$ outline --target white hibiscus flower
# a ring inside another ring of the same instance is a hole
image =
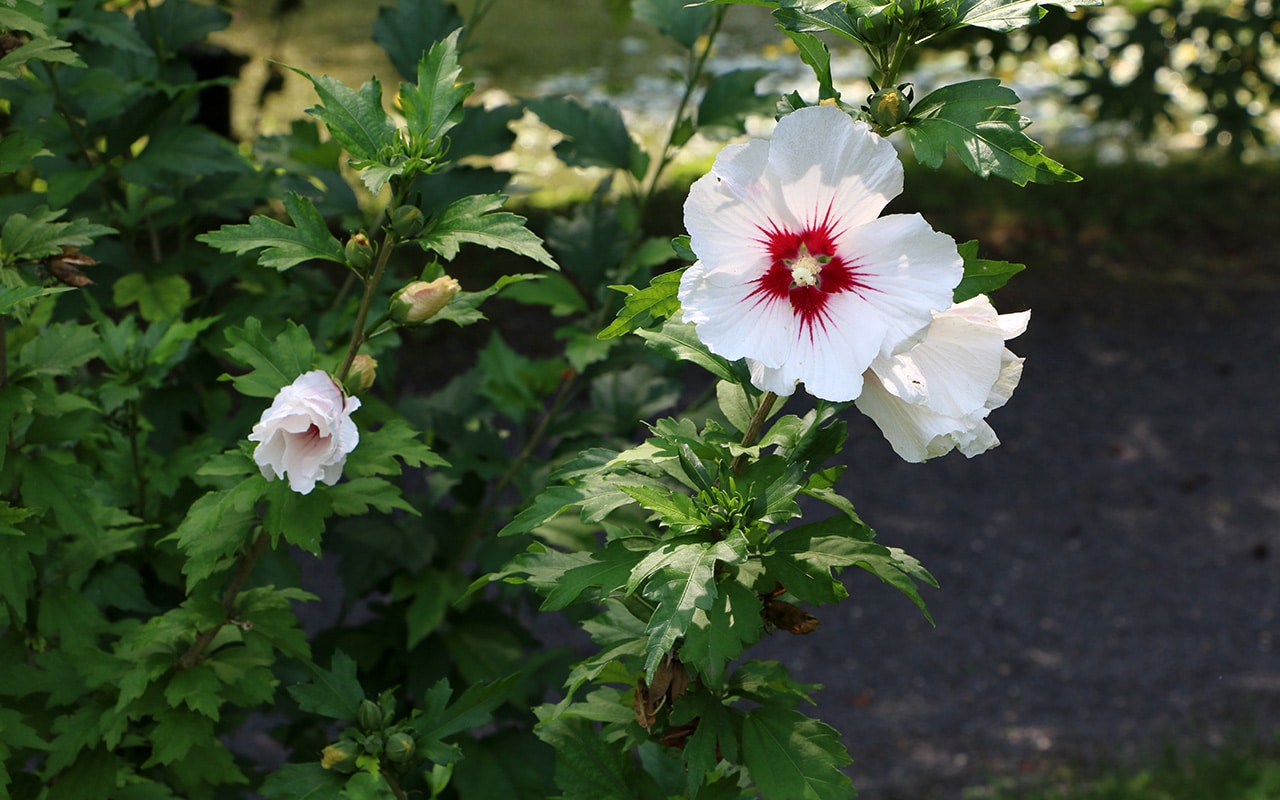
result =
[[[875,421],[897,454],[909,462],[920,462],[957,448],[970,458],[1000,444],[986,417],[993,410],[1006,404],[1021,377],[1023,360],[1004,347],[1004,341],[1025,332],[1031,312],[998,315],[986,295],[980,295],[936,314],[922,341],[902,354],[876,358],[867,372],[864,391],[855,403],[859,409]]]
[[[291,384],[282,388],[247,438],[260,443],[252,455],[263,476],[270,480],[287,476],[291,490],[304,495],[310,493],[318,482],[333,486],[339,480],[348,455],[359,443],[359,432],[350,414],[361,406],[358,398],[345,396],[340,386],[323,370],[314,370],[300,376]]]
[[[952,239],[933,230],[918,214],[878,216],[888,201],[902,191],[902,168],[892,144],[833,106],[803,108],[780,120],[772,139],[724,147],[709,173],[694,183],[685,205],[685,220],[698,261],[685,272],[679,290],[684,316],[711,351],[731,360],[747,357],[754,383],[759,389],[789,396],[800,381],[811,395],[833,401],[853,401],[862,391],[863,375],[874,359],[887,357],[912,345],[932,319],[932,312],[950,307],[953,289],[962,278],[962,260]]]

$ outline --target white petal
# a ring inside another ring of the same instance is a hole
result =
[[[695,325],[699,338],[712,352],[731,360],[747,357],[757,358],[770,366],[778,366],[792,354],[795,340],[795,316],[788,302],[762,296],[751,297],[756,286],[739,279],[722,286],[712,282],[704,265],[700,261],[689,268],[682,277],[678,296],[682,305],[684,320]]]
[[[902,192],[903,170],[894,147],[864,123],[855,121],[834,106],[816,106],[797,110],[779,121],[769,148],[769,170],[781,185],[783,201],[804,222],[820,222],[828,212],[840,222],[839,228],[860,226],[876,218],[890,200]]]
[[[781,203],[767,184],[761,181],[768,156],[768,142],[754,141],[743,145],[730,145],[722,150],[711,171],[694,182],[684,205],[685,224],[691,238],[691,247],[709,269],[729,270],[737,274],[748,272],[754,275],[768,266],[768,250],[760,241],[764,231],[777,223],[786,224],[786,220],[778,220]]]
[[[885,317],[887,334],[880,348],[881,354],[888,355],[900,349],[932,321],[932,311],[950,308],[953,290],[963,276],[963,262],[952,239],[944,234],[934,231],[919,214],[883,216],[859,228],[840,240],[840,256],[855,268],[859,281],[867,288],[861,292],[863,298]]]
[[[874,420],[900,457],[917,463],[957,448],[969,458],[1000,444],[994,432],[984,420],[990,411],[1003,405],[1009,399],[1021,375],[1023,361],[1004,347],[1004,338],[1026,329],[1026,314],[998,316],[987,298],[981,295],[936,315],[922,343],[897,356],[877,358],[868,372],[866,388],[857,401],[858,408]]]

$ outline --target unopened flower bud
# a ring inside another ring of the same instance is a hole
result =
[[[460,286],[456,280],[446,275],[431,281],[414,281],[399,290],[391,299],[390,312],[392,319],[401,324],[419,324],[431,318],[444,308],[460,290]]]
[[[887,88],[879,90],[868,98],[868,106],[873,119],[880,127],[887,129],[895,128],[909,117],[912,92],[909,84],[903,84],[895,88]]]
[[[411,238],[419,233],[423,229],[424,221],[422,212],[415,206],[403,205],[391,210],[391,225],[396,234],[405,238]]]
[[[374,251],[371,242],[363,232],[356,232],[348,240],[344,248],[345,255],[349,265],[358,270],[365,270],[372,262]]]
[[[416,746],[413,738],[408,733],[400,732],[391,735],[386,742],[386,753],[389,759],[395,763],[402,764],[406,762],[412,757]]]
[[[364,752],[375,757],[381,755],[384,749],[384,742],[383,737],[377,734],[371,734],[364,739],[362,744]]]
[[[369,355],[361,354],[356,356],[352,363],[345,382],[345,388],[349,394],[359,394],[368,390],[374,384],[378,361]]]
[[[322,768],[346,774],[354,772],[357,766],[356,761],[360,753],[359,745],[355,741],[344,740],[328,745],[322,752],[321,764]]]
[[[381,729],[382,715],[381,710],[377,704],[372,701],[365,699],[359,706],[356,720],[359,727],[366,732],[373,732]]]

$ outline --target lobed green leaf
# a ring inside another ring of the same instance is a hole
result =
[[[943,87],[933,92],[915,104],[905,125],[915,156],[921,164],[937,169],[949,151],[955,152],[965,166],[984,179],[993,174],[1019,185],[1030,183],[1076,182],[1081,178],[1041,152],[1043,147],[1021,132],[1030,123],[1014,110],[1019,98],[1010,88],[1000,86],[998,79],[980,79]]]
[[[251,216],[248,224],[224,225],[218,230],[194,237],[222,252],[230,252],[240,255],[256,249],[264,249],[258,260],[260,265],[282,271],[311,260],[324,260],[342,264],[346,263],[343,246],[329,231],[328,225],[311,200],[290,191],[283,200],[285,208],[294,224],[290,225],[262,215]]]
[[[507,198],[501,194],[468,196],[452,203],[437,215],[430,219],[419,236],[413,240],[425,250],[434,251],[446,260],[453,260],[463,243],[478,244],[491,249],[503,249],[532,259],[554,269],[557,265],[543,247],[541,239],[525,227],[525,218],[509,212],[498,211]]]
[[[1025,269],[1025,265],[1003,261],[983,259],[978,257],[978,241],[972,240],[958,246],[958,250],[964,262],[964,276],[954,291],[953,302],[959,303],[981,294],[987,294],[1004,286],[1012,276]]]

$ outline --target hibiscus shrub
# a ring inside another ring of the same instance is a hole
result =
[[[71,0],[1,6],[3,91],[0,386],[0,615],[3,619],[0,798],[442,797],[851,797],[850,760],[833,728],[796,710],[810,692],[778,664],[743,657],[768,632],[813,633],[813,608],[848,596],[840,572],[857,565],[925,607],[918,588],[934,578],[904,551],[882,545],[836,487],[851,405],[872,419],[901,457],[918,462],[956,449],[971,457],[998,444],[987,415],[1011,398],[1022,363],[1004,344],[1027,327],[1028,314],[999,314],[987,296],[1022,267],[983,259],[915,214],[879,215],[902,187],[903,167],[887,137],[902,131],[919,162],[935,167],[952,151],[974,172],[1023,184],[1077,179],[1026,136],[1013,92],[990,79],[937,88],[918,100],[900,72],[907,53],[936,36],[970,25],[1004,32],[1033,22],[1042,11],[1024,1],[878,4],[760,0],[814,71],[818,87],[773,101],[755,92],[761,69],[712,74],[708,57],[731,3],[637,2],[632,12],[685,49],[684,86],[664,142],[646,150],[612,105],[551,96],[487,109],[471,103],[459,62],[471,20],[443,0],[406,0],[381,10],[374,34],[402,76],[393,116],[376,78],[358,88],[298,69],[319,97],[308,121],[238,146],[203,124],[211,85],[189,63],[204,36],[229,24],[226,11],[190,0],[145,3],[129,14]],[[490,163],[514,143],[508,124],[527,111],[564,136],[554,152],[566,165],[605,169],[599,192],[546,222],[543,241],[506,204],[507,176]],[[691,137],[743,133],[745,116],[777,107],[774,137],[727,145],[685,201],[685,234],[649,230],[659,186]],[[862,44],[876,67],[865,102],[846,102],[834,84],[821,31]],[[599,649],[584,660],[540,646],[523,621],[530,602],[576,621]],[[544,337],[498,323],[481,338],[462,336],[499,294]],[[803,521],[801,499],[831,514]]]

